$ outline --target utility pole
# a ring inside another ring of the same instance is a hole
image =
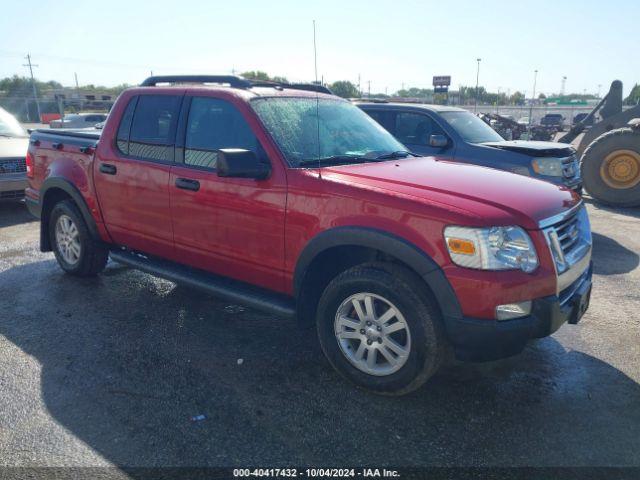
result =
[[[501,87],[498,87],[497,91],[496,108],[496,114],[499,114],[499,110],[500,94]]]
[[[371,95],[371,82],[372,81],[368,80],[368,96],[370,99]]]
[[[477,112],[477,108],[479,93],[479,71],[481,58],[477,58],[477,70],[476,87],[476,91],[474,107],[474,113]]]
[[[529,138],[531,138],[532,115],[533,105],[535,95],[538,69],[534,70],[534,80],[532,97],[530,101],[529,122],[528,126],[529,130]]]
[[[601,89],[602,85],[600,84],[598,84],[598,100],[600,97],[601,93]]]
[[[565,89],[567,77],[565,76],[563,76],[562,79],[560,95],[563,96],[564,96],[565,92]]]
[[[38,116],[38,122],[42,121],[41,120],[41,114],[39,102],[37,94],[36,86],[34,77],[33,72],[33,67],[38,67],[38,65],[32,64],[30,54],[27,54],[26,58],[28,63],[22,65],[29,68],[32,86],[34,98],[36,104]]]

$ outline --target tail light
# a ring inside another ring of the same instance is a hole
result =
[[[26,155],[25,161],[26,167],[26,176],[29,178],[34,178],[34,166],[33,157],[32,157],[30,152],[28,151]]]

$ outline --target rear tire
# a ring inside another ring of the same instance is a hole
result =
[[[378,394],[403,395],[420,387],[437,371],[444,358],[446,345],[440,315],[423,282],[410,271],[402,267],[388,264],[366,264],[351,268],[333,279],[322,294],[317,311],[317,330],[322,349],[332,366],[343,376],[357,385]]]
[[[595,139],[586,149],[582,158],[582,172],[584,187],[594,198],[607,205],[618,207],[631,207],[640,206],[640,131],[625,127],[612,130]]]
[[[108,258],[108,249],[93,239],[83,218],[75,203],[71,200],[65,200],[56,204],[52,209],[49,222],[50,243],[59,265],[67,273],[77,276],[93,276],[99,273],[105,268]]]

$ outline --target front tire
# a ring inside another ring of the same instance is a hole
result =
[[[52,209],[49,222],[50,243],[59,265],[67,273],[77,276],[92,276],[97,274],[105,268],[108,258],[108,249],[94,240],[91,236],[87,226],[79,210],[72,200],[66,200],[56,204]]]
[[[420,387],[438,370],[444,356],[445,344],[439,312],[426,291],[427,287],[410,271],[402,267],[383,264],[366,264],[352,268],[335,277],[326,288],[319,302],[317,313],[317,329],[322,349],[332,366],[347,379],[359,386],[379,394],[400,395],[408,393]]]

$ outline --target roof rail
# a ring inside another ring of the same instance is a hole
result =
[[[253,87],[262,87],[285,88],[323,93],[332,95],[333,93],[328,87],[321,85],[310,83],[288,83],[258,80],[251,80],[236,76],[230,75],[170,75],[168,76],[155,76],[149,77],[142,82],[140,86],[156,86],[157,84],[166,83],[174,84],[181,83],[200,83],[205,84],[209,83],[226,84],[234,88],[238,88],[247,89]]]
[[[250,88],[252,83],[248,80],[241,77],[230,75],[170,75],[168,76],[153,76],[149,77],[142,82],[140,86],[155,86],[160,83],[169,83],[173,84],[180,83],[207,83],[228,84],[232,87],[239,88]]]

